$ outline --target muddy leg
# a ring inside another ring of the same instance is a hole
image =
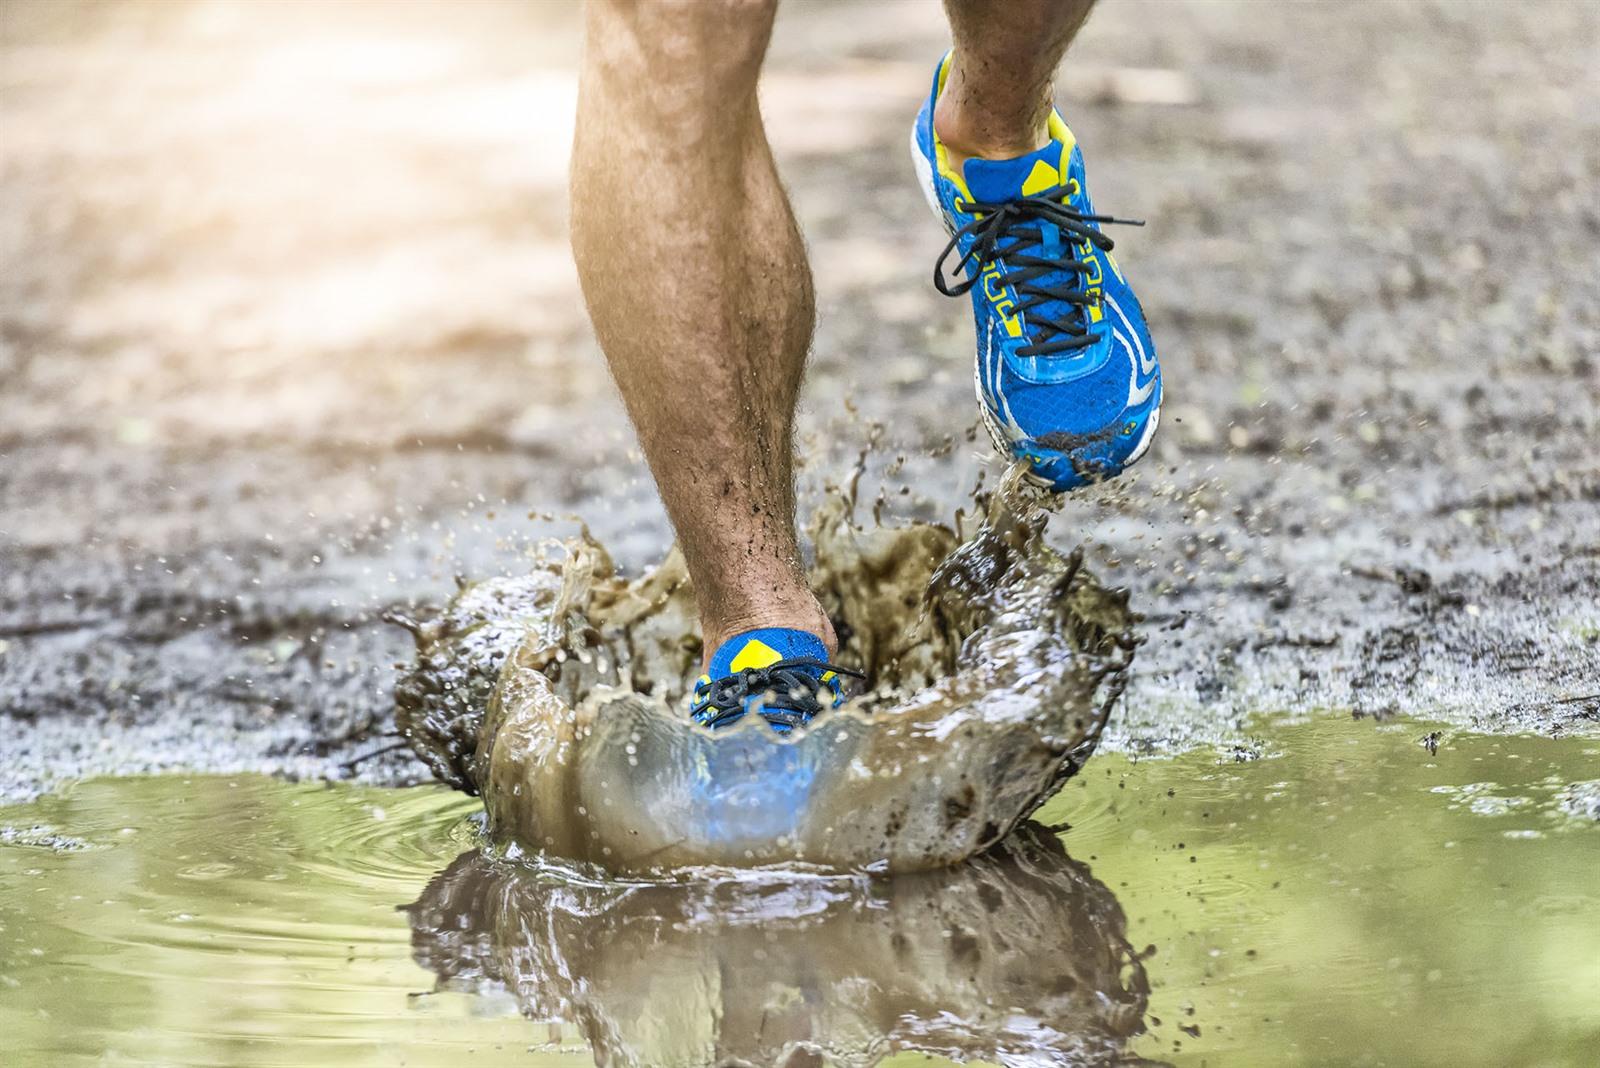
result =
[[[1092,8],[1095,0],[944,0],[954,40],[951,68],[935,110],[934,125],[958,170],[968,157],[1007,159],[1030,153],[1049,142],[1047,123],[1051,108],[1053,77],[1063,55]]]
[[[795,534],[792,440],[793,416],[814,320],[812,280],[803,244],[772,158],[756,100],[756,84],[772,25],[777,0],[655,0],[637,5],[620,0],[589,0],[572,173],[572,242],[590,315],[684,551],[696,593],[707,652],[735,633],[761,626],[793,627],[818,634],[833,647],[832,629],[806,583]]]

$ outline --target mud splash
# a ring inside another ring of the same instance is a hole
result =
[[[1012,473],[982,504],[972,533],[928,523],[866,527],[856,522],[854,492],[831,493],[810,526],[817,557],[812,579],[841,636],[840,663],[866,671],[874,686],[797,736],[781,739],[754,718],[714,734],[692,726],[682,711],[683,681],[694,674],[701,655],[687,575],[677,554],[632,581],[618,575],[605,549],[586,533],[566,543],[526,577],[469,584],[435,621],[411,625],[420,648],[417,665],[397,688],[397,719],[404,736],[441,779],[482,797],[497,841],[619,873],[662,872],[692,866],[800,865],[835,871],[930,869],[956,862],[994,845],[1077,771],[1092,752],[1125,679],[1136,645],[1126,593],[1107,591],[1083,568],[1080,555],[1057,554],[1041,538],[1047,515]]]
[[[867,1066],[904,1051],[1005,1063],[1120,1063],[1129,1041],[1142,1033],[1149,986],[1142,963],[1125,936],[1125,919],[1115,897],[1042,828],[1027,823],[997,849],[961,868],[878,879],[857,877],[701,884],[576,884],[478,852],[465,854],[432,881],[409,912],[415,961],[438,976],[441,989],[477,989],[489,982],[513,992],[522,1015],[536,1021],[575,1021],[598,1064],[690,1067],[714,1064]]]

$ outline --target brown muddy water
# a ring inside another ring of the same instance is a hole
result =
[[[495,841],[611,874],[663,875],[715,865],[743,869],[779,865],[819,872],[905,872],[945,867],[991,848],[1081,768],[1097,744],[1139,645],[1126,593],[1105,589],[1083,565],[1081,551],[1063,556],[1041,537],[1049,515],[1042,501],[1022,488],[1020,467],[955,524],[859,522],[853,489],[830,492],[810,525],[816,555],[810,577],[841,638],[836,660],[871,681],[810,728],[779,737],[757,715],[712,733],[689,722],[682,681],[698,672],[701,654],[689,581],[678,554],[633,579],[618,575],[604,546],[586,534],[554,547],[525,575],[468,585],[433,621],[407,624],[417,635],[418,664],[395,689],[399,732],[441,779],[482,798]]]
[[[1469,1065],[1592,1065],[1600,1055],[1600,827],[1591,814],[1596,742],[1446,733],[1430,753],[1428,725],[1327,715],[1258,725],[1266,755],[1243,763],[1208,749],[1165,760],[1104,754],[1044,806],[1000,851],[945,872],[890,876],[728,878],[714,884],[607,881],[487,857],[476,802],[441,786],[402,790],[289,783],[259,776],[99,779],[0,813],[0,1031],[8,1065],[574,1065],[1077,1063]]]

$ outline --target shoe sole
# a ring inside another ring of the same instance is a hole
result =
[[[913,126],[909,139],[909,149],[920,188],[931,212],[947,234],[952,234],[953,230],[938,201],[934,183],[932,163],[921,153],[917,138],[917,128]],[[994,449],[1000,456],[1017,460],[1011,444],[1005,436],[984,398],[978,363],[978,355],[975,350],[973,365],[974,394],[983,424]],[[1160,419],[1160,403],[1153,410],[1140,439],[1117,473],[1119,475],[1139,460],[1148,451]],[[1030,466],[1022,477],[1030,484],[1053,493],[1069,492],[1057,489],[1052,481],[1034,472]]]

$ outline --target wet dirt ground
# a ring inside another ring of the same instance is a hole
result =
[[[348,763],[391,742],[392,685],[411,641],[380,614],[449,595],[453,576],[517,573],[530,543],[574,528],[529,513],[577,514],[631,568],[657,560],[670,535],[584,317],[565,237],[565,171],[575,87],[577,8],[567,4],[11,3],[0,12],[0,797],[13,801],[85,775],[156,769],[259,770],[404,783],[423,774],[405,751]],[[1148,636],[1104,747],[1140,754],[1213,743],[1258,756],[1262,723],[1281,710],[1430,718],[1449,730],[1594,735],[1600,715],[1600,154],[1599,14],[1583,5],[1117,3],[1093,17],[1062,75],[1059,95],[1089,158],[1098,204],[1150,224],[1115,237],[1162,350],[1169,401],[1161,435],[1134,476],[1069,501],[1050,533],[1063,549],[1087,541],[1098,573],[1130,588]],[[789,3],[781,15],[763,92],[769,127],[813,252],[821,313],[805,400],[805,502],[884,424],[866,484],[886,486],[885,513],[948,517],[990,459],[972,427],[969,312],[928,285],[942,239],[913,185],[903,140],[946,35],[934,4]]]

